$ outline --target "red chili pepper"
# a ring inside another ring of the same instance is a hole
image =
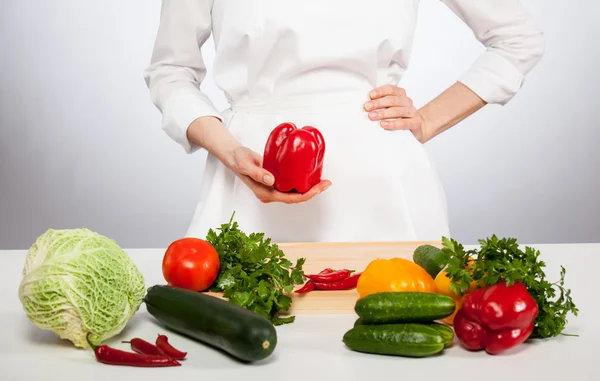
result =
[[[158,347],[151,343],[139,338],[135,338],[129,341],[123,341],[123,343],[129,343],[133,351],[141,354],[154,355],[165,356],[166,354]]]
[[[334,270],[330,268],[327,268],[318,273],[321,274],[319,275],[328,274],[334,272]]]
[[[315,290],[315,286],[313,282],[309,280],[303,287],[297,290],[294,291],[297,293],[306,293]]]
[[[457,337],[465,348],[473,351],[485,349],[489,354],[497,354],[524,342],[533,333],[534,323],[539,311],[538,306],[524,285],[518,281],[507,287],[506,282],[502,281],[494,285],[481,288],[465,296],[461,307],[456,314],[454,320],[454,327]]]
[[[168,341],[167,336],[159,334],[156,340],[157,347],[161,349],[166,355],[177,360],[183,360],[186,356],[188,352],[183,352],[178,350],[171,345]]]
[[[309,126],[298,128],[292,123],[282,123],[273,129],[269,136],[265,146],[263,158],[263,167],[274,175],[275,181],[274,188],[282,192],[290,192],[294,190],[300,193],[305,193],[321,181],[325,144],[323,136],[315,127]]]
[[[309,279],[318,282],[333,282],[342,280],[348,278],[351,274],[350,270],[346,269],[340,270],[325,274],[314,274],[304,275]]]
[[[94,351],[97,360],[102,363],[113,365],[119,365],[141,367],[159,367],[178,366],[182,365],[178,361],[167,356],[151,355],[141,354],[132,352],[128,352],[112,348],[106,345],[102,345],[98,346],[91,343],[88,334],[87,341]]]
[[[358,280],[361,274],[362,273],[358,273],[351,276],[336,282],[319,282],[313,281],[315,288],[319,290],[346,290],[356,288]]]

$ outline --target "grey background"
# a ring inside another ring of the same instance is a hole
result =
[[[0,198],[0,249],[25,249],[48,228],[88,227],[117,240],[124,247],[164,247],[184,234],[196,202],[206,154],[187,155],[160,130],[160,115],[151,103],[141,73],[148,64],[159,18],[160,1],[2,0],[0,7]],[[600,149],[600,102],[597,96],[600,81],[599,24],[600,4],[596,1],[524,1],[548,36],[546,56],[528,77],[524,89],[506,106],[489,106],[427,145],[446,187],[454,237],[468,244],[491,234],[516,237],[522,243],[600,242]],[[415,47],[410,68],[402,85],[420,106],[451,84],[465,70],[483,49],[465,25],[437,0],[421,0]],[[221,109],[228,106],[210,76],[202,86]],[[208,66],[213,65],[213,40],[203,47]]]

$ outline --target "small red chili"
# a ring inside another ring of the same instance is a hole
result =
[[[128,352],[113,348],[106,345],[102,345],[98,346],[91,343],[88,335],[87,340],[90,346],[94,351],[97,360],[102,363],[113,365],[119,365],[141,367],[161,367],[178,366],[182,365],[178,361],[167,356],[141,354],[132,352]]]
[[[349,277],[351,274],[350,270],[344,269],[325,274],[313,274],[305,275],[308,279],[319,282],[334,282],[342,280]]]
[[[174,359],[179,360],[183,360],[186,356],[188,352],[183,352],[178,350],[171,345],[168,341],[167,336],[159,334],[156,340],[157,347],[161,349],[165,354]]]
[[[127,343],[131,344],[132,351],[142,354],[153,355],[165,356],[166,354],[158,347],[151,343],[139,338],[135,338],[129,341],[123,341],[123,343]]]
[[[295,290],[295,293],[306,293],[315,290],[315,286],[313,282],[309,280],[306,283],[302,288]]]
[[[335,282],[314,282],[314,287],[318,290],[346,290],[356,288],[358,280],[361,274],[362,273],[357,273],[345,279]]]

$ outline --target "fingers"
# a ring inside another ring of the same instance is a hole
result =
[[[311,199],[319,194],[324,191],[331,186],[331,181],[325,180],[314,186],[307,192],[303,194],[297,193],[284,193],[271,189],[268,199],[271,200],[267,202],[282,202],[287,204],[291,204],[305,202]]]
[[[331,186],[331,181],[327,180],[324,180],[314,186],[307,192],[303,194],[289,194],[292,196],[291,200],[298,202],[303,202],[308,200],[316,196]]]
[[[235,159],[235,171],[240,179],[246,184],[262,203],[281,202],[288,204],[303,202],[309,200],[328,188],[331,184],[329,180],[324,180],[314,186],[307,192],[303,194],[297,193],[285,193],[275,190],[274,186],[274,179],[273,175],[262,167],[262,156],[259,154],[246,148],[237,151]]]
[[[404,89],[394,85],[388,84],[382,86],[374,88],[369,94],[371,99],[375,99],[383,97],[392,95],[399,96],[406,96],[406,92]]]
[[[253,180],[257,182],[268,186],[272,186],[274,182],[273,176],[271,173],[260,166],[261,161],[260,155],[248,155],[238,161],[237,165],[238,171],[241,175],[248,176]]]
[[[364,107],[366,111],[375,111],[379,109],[387,108],[392,107],[409,107],[413,106],[413,102],[411,98],[407,97],[406,95],[402,96],[396,95],[390,95],[378,99],[369,101],[365,103]]]
[[[287,204],[293,204],[307,201],[311,199],[327,189],[331,184],[331,182],[327,180],[322,181],[307,192],[303,194],[297,193],[286,193],[280,192],[271,187],[267,187],[247,179],[246,180],[242,179],[250,188],[261,202],[266,203],[280,202]]]
[[[413,106],[402,106],[400,107],[392,107],[384,109],[373,111],[369,113],[369,118],[372,120],[379,120],[397,118],[411,118],[417,115],[417,109]]]
[[[422,121],[418,118],[408,118],[410,119],[405,119],[385,120],[380,123],[381,127],[387,130],[411,130],[420,129],[422,125]]]

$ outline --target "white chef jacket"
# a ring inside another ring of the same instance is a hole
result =
[[[209,154],[196,210],[186,235],[204,237],[208,230],[228,221],[233,211],[243,230],[265,233],[277,241],[369,241],[434,240],[450,235],[445,196],[435,170],[422,146],[409,131],[385,131],[368,119],[362,107],[370,89],[387,83],[398,84],[408,66],[413,42],[419,0],[326,1],[246,0],[164,0],[151,64],[144,73],[152,101],[163,114],[162,129],[189,154],[200,149],[186,138],[186,130],[192,121],[201,116],[218,116],[241,143],[262,154],[269,132],[279,123],[286,121],[318,127],[326,138],[326,150],[323,177],[332,180],[332,187],[308,202],[294,205],[261,203],[240,180]],[[457,79],[488,103],[505,104],[519,91],[526,75],[540,59],[544,50],[544,36],[519,0],[442,0],[473,32],[487,50]],[[199,87],[207,72],[200,48],[212,33],[215,45],[214,80],[232,106],[220,112]]]

